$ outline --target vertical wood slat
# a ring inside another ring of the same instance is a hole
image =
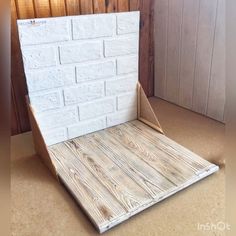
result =
[[[67,15],[76,15],[80,14],[80,0],[67,0],[65,1],[66,5],[66,11]]]
[[[192,94],[194,77],[195,67],[195,54],[197,43],[197,33],[199,16],[199,12],[200,0],[185,0],[183,10],[183,20],[182,35],[181,56],[180,77],[179,100],[179,104],[184,107],[191,109],[192,107]]]
[[[155,8],[154,23],[154,37],[155,59],[155,68],[154,66],[155,73],[154,78],[155,76],[155,96],[157,96],[163,99],[167,98],[166,97],[166,69],[167,55],[168,39],[167,35],[168,31],[168,15],[169,7],[168,9],[169,4],[169,0],[156,0],[154,8]]]
[[[16,0],[15,3],[17,11],[17,14],[20,19],[34,18],[35,17],[34,6],[33,0]]]
[[[167,63],[166,67],[167,71],[166,78],[166,87],[169,89],[166,89],[166,96],[167,100],[172,102],[175,103],[178,101],[179,91],[179,74],[180,52],[181,33],[182,21],[182,14],[183,0],[169,0],[169,9],[168,32],[168,38],[167,59]]]
[[[25,96],[27,93],[25,78],[23,68],[22,55],[21,57],[20,47],[17,29],[16,23],[16,19],[20,17],[25,18],[29,18],[34,17],[33,7],[31,12],[23,10],[21,15],[19,12],[22,8],[21,5],[21,1],[17,1],[11,0],[11,17],[12,21],[11,22],[11,69],[12,99],[14,96],[14,106],[16,110],[15,113],[18,124],[17,127],[21,132],[30,130],[30,128],[27,110],[25,102]],[[16,8],[16,4],[18,4],[18,9]],[[25,4],[24,0],[22,4]],[[29,5],[28,7],[27,9],[29,9]]]
[[[92,14],[93,12],[93,1],[91,0],[80,0],[81,14]]]
[[[217,4],[218,0],[202,0],[200,7],[199,23],[198,36],[198,42],[196,54],[196,63],[194,84],[193,97],[193,105],[192,109],[197,112],[204,114],[206,114],[207,104],[207,99],[209,86],[210,72],[212,56],[213,49],[214,35],[216,19],[217,8]]]
[[[141,0],[139,1],[140,13],[140,39],[139,60],[139,79],[142,86],[147,95],[149,96],[148,92],[149,82],[150,81],[149,76],[149,57],[150,33],[150,5],[152,0]]]
[[[129,0],[129,5],[130,11],[134,11],[139,10],[139,0]]]
[[[50,3],[49,0],[34,0],[35,12],[35,17],[39,18],[42,17],[50,17],[51,15]]]
[[[52,16],[54,17],[61,16],[65,16],[66,14],[66,10],[65,1],[63,0],[50,0],[50,4]]]
[[[129,1],[125,0],[118,0],[118,5],[117,3],[118,7],[118,12],[124,12],[129,11]]]
[[[106,0],[106,12],[110,13],[111,12],[117,12],[117,6],[118,8],[117,4],[117,0]]]
[[[105,0],[93,0],[94,12],[95,13],[105,13],[106,11],[106,5]]]
[[[207,115],[210,117],[223,121],[224,119],[225,94],[225,36],[225,0],[219,0],[218,7],[216,27],[215,38],[214,46],[213,51],[212,66],[210,82],[208,98]]]

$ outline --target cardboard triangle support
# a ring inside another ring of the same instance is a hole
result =
[[[138,83],[138,120],[142,121],[142,122],[156,130],[163,134],[164,134],[164,132],[152,108],[144,91],[140,83]]]

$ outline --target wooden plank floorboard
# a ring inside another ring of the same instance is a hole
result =
[[[126,211],[113,197],[110,193],[94,176],[80,161],[74,162],[75,157],[78,161],[79,160],[63,142],[59,144],[55,145],[50,148],[50,154],[56,166],[57,171],[60,177],[70,190],[78,201],[89,217],[95,225],[101,228],[105,225],[105,227],[110,224],[114,220],[120,217],[125,216]]]
[[[103,151],[109,158],[121,168],[133,179],[154,198],[154,199],[161,196],[177,186],[169,181],[164,177],[157,171],[148,165],[131,152],[128,152],[126,148],[121,144],[117,142],[114,138],[107,134],[106,130],[103,131],[99,132],[93,134],[88,137],[91,141],[95,150],[99,149]]]
[[[60,178],[84,210],[99,231],[103,232],[158,202],[218,170],[218,167],[212,164],[161,134],[139,121],[136,120],[119,125],[89,134],[64,142],[48,147],[50,155]]]
[[[116,199],[123,207],[128,212],[134,211],[142,205],[151,202],[151,196],[144,190],[119,167],[115,163],[111,161],[109,157],[103,153],[100,149],[95,149],[92,143],[85,137],[80,137],[79,139],[71,141],[67,141],[65,144],[73,153],[77,158],[71,161],[76,165],[78,161],[82,162],[93,175],[97,178],[101,185],[105,186],[108,190]]]

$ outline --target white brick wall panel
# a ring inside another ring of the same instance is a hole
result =
[[[116,66],[114,62],[115,61],[106,61],[108,62],[95,63],[91,64],[91,63],[84,65],[77,66],[76,68],[77,82],[82,82],[86,81],[95,80],[99,79],[112,77],[116,75]]]
[[[127,93],[133,91],[135,91],[137,87],[138,76],[133,75],[131,76],[124,77],[121,79],[106,81],[106,94],[107,96],[118,95],[123,93]]]
[[[77,125],[69,127],[68,128],[68,133],[69,139],[70,139],[84,135],[90,133],[100,130],[105,129],[106,127],[106,118],[101,118],[93,120],[82,122],[81,122]]]
[[[95,118],[106,114],[111,113],[115,111],[115,100],[112,98],[108,98],[110,99],[104,99],[99,101],[95,101],[90,103],[79,105],[80,119],[80,120],[84,120],[92,118]]]
[[[36,70],[26,71],[26,75],[28,88],[29,92],[33,92],[47,89],[51,89],[64,86],[75,84],[75,67],[72,67],[68,68],[53,68],[41,70]]]
[[[137,106],[137,97],[138,95],[136,90],[135,92],[123,95],[117,97],[117,108],[118,110],[122,110],[132,108],[136,108]]]
[[[138,72],[138,56],[134,55],[136,56],[131,56],[119,58],[117,60],[117,73],[118,75],[125,74],[129,73]]]
[[[103,15],[86,15],[76,18],[72,20],[73,24],[73,39],[88,39],[92,38],[105,37],[112,36],[115,26],[115,16],[113,15],[101,14]]]
[[[36,112],[40,112],[59,108],[63,106],[62,97],[60,91],[56,91],[54,92],[50,92],[44,93],[46,92],[41,93],[33,94],[30,95],[30,101],[33,107]]]
[[[73,63],[82,62],[98,59],[100,59],[102,54],[102,49],[101,51],[102,46],[101,42],[97,42],[81,42],[76,44],[70,45],[66,45],[60,46],[60,58],[61,64]]]
[[[137,109],[137,99],[135,102],[135,93],[137,92],[138,70],[139,12],[128,12],[126,13],[118,13],[78,16],[56,17],[44,19],[36,19],[32,25],[31,20],[19,20],[18,23],[20,40],[29,95],[38,122],[46,142],[49,145],[67,140],[69,132],[71,138],[105,128],[107,124],[114,125],[136,118],[137,113],[132,110]]]
[[[124,111],[115,113],[108,115],[107,116],[107,127],[109,127],[124,123],[129,121],[137,119],[137,109],[129,109]]]
[[[105,56],[107,57],[111,57],[123,55],[132,54],[137,54],[138,52],[138,35],[134,35],[136,36],[132,36],[125,38],[121,38],[105,40],[104,42],[105,50]]]
[[[78,122],[78,109],[76,108],[69,108],[65,109],[60,109],[56,111],[51,112],[47,112],[38,114],[36,112],[36,117],[38,121],[40,128],[44,131],[48,129],[50,129],[62,127],[66,127],[66,126],[74,124]]]
[[[54,66],[57,64],[56,55],[56,49],[52,47],[44,47],[42,48],[26,48],[22,49],[23,58],[24,64],[25,69],[34,69],[46,67]]]
[[[18,22],[19,35],[21,43],[22,46],[29,45],[40,44],[57,42],[70,40],[69,39],[71,38],[70,22],[71,21],[66,18],[62,17],[64,18],[53,18],[49,20],[41,19],[35,19],[33,24],[32,22],[31,24],[31,20],[19,21]]]
[[[120,34],[124,34],[138,32],[139,30],[139,20],[136,19],[139,19],[139,12],[131,12],[129,13],[122,13],[117,15],[117,33]]]
[[[104,82],[94,82],[96,83],[82,84],[75,87],[71,87],[64,90],[64,93],[65,105],[69,105],[73,104],[87,102],[96,99],[102,98],[104,95]]]
[[[55,129],[48,131],[46,131],[42,132],[42,134],[46,143],[47,146],[62,142],[68,139],[67,135],[67,131],[66,128],[57,128],[59,129]]]

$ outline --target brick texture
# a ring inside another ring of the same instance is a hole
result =
[[[32,20],[18,20],[19,35],[30,101],[32,105],[46,144],[50,145],[92,132],[135,119],[137,118],[137,98],[138,64],[139,24],[139,12],[129,12],[125,13],[118,13],[47,18]]]

